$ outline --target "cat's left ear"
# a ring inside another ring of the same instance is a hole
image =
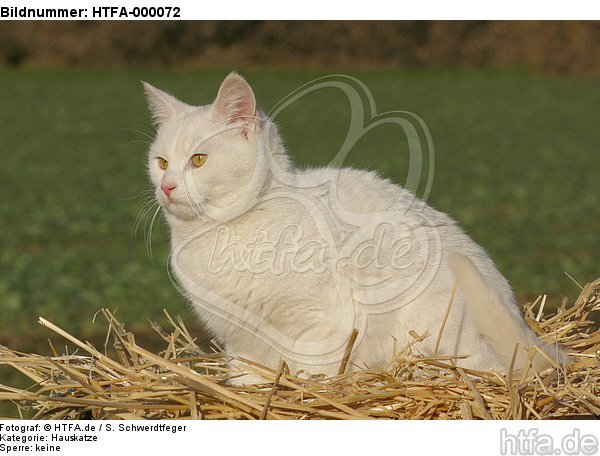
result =
[[[192,107],[182,102],[171,95],[143,81],[141,81],[144,87],[150,110],[152,117],[156,124],[159,125],[165,121],[174,119],[188,112]]]
[[[246,125],[256,127],[260,126],[260,118],[256,100],[252,89],[243,77],[232,71],[222,83],[212,107],[215,114],[219,119],[227,121],[229,123],[236,122],[240,122]]]

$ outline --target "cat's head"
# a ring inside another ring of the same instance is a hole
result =
[[[157,134],[148,154],[148,168],[151,181],[155,188],[155,196],[169,218],[186,221],[204,217],[216,219],[236,215],[255,198],[264,181],[266,170],[260,137],[264,126],[257,105],[253,91],[245,79],[235,73],[231,73],[224,80],[213,103],[205,106],[191,106],[146,83],[144,85],[152,116],[157,126]]]

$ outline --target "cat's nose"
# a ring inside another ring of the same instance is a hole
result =
[[[162,190],[167,197],[170,197],[172,192],[176,187],[176,185],[174,184],[165,184],[161,185],[161,187]]]

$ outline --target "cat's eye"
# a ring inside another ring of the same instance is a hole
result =
[[[191,161],[194,167],[198,168],[204,165],[207,159],[207,155],[205,154],[195,154],[191,157]]]
[[[159,167],[163,170],[166,170],[168,167],[168,161],[165,159],[161,157],[158,157],[157,159]]]

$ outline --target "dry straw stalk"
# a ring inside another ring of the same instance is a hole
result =
[[[9,365],[31,380],[32,386],[26,390],[0,384],[0,400],[14,403],[20,415],[41,419],[340,419],[547,419],[600,417],[600,331],[597,324],[600,311],[600,279],[586,286],[572,305],[563,304],[552,314],[544,316],[545,299],[540,298],[525,307],[525,318],[532,328],[545,339],[563,345],[575,361],[565,369],[557,366],[535,375],[528,373],[503,375],[454,367],[453,358],[440,356],[427,358],[412,355],[409,346],[383,369],[345,373],[347,356],[338,376],[303,379],[290,375],[283,362],[277,371],[241,359],[248,369],[271,381],[262,385],[239,387],[227,386],[222,379],[233,374],[226,366],[227,359],[222,355],[205,353],[199,348],[181,320],[170,319],[173,329],[169,332],[156,327],[167,348],[157,355],[141,347],[109,310],[101,311],[109,323],[107,339],[113,341],[112,347],[100,350],[42,318],[40,323],[78,348],[74,354],[60,355],[51,343],[52,356],[20,353],[0,346],[0,365]],[[412,333],[416,340],[424,336]]]

